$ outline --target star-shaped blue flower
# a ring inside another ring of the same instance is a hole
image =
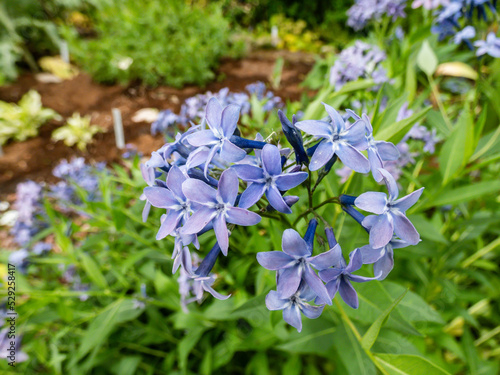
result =
[[[330,161],[335,154],[345,165],[359,173],[367,173],[370,169],[370,164],[366,157],[358,150],[364,150],[367,146],[365,136],[366,131],[363,123],[359,122],[348,127],[343,119],[337,111],[327,104],[323,103],[324,106],[331,119],[331,123],[317,120],[308,120],[297,122],[295,127],[309,134],[323,139],[315,150],[308,167],[312,171],[318,170]]]
[[[286,298],[282,298],[279,293],[273,290],[269,292],[265,299],[266,307],[270,310],[283,310],[283,319],[289,324],[294,327],[301,333],[302,326],[301,313],[310,319],[315,319],[319,317],[324,309],[324,305],[320,306],[314,306],[306,303],[313,300],[317,295],[305,284],[302,284],[297,292],[291,296]]]
[[[266,269],[279,271],[277,290],[280,298],[288,298],[295,294],[299,288],[302,280],[326,303],[331,304],[331,300],[326,289],[324,284],[311,267],[312,266],[318,270],[323,270],[333,265],[335,260],[333,251],[329,251],[315,256],[311,256],[311,247],[294,229],[288,229],[284,231],[282,239],[282,251],[259,252],[257,255],[258,262]]]
[[[356,121],[364,124],[366,131],[366,141],[368,145],[367,152],[373,178],[378,182],[382,181],[382,175],[378,170],[379,168],[383,168],[383,161],[390,161],[397,160],[401,154],[395,145],[389,142],[381,141],[375,141],[373,137],[373,129],[370,120],[366,114],[363,114],[361,118],[353,112],[348,110],[350,114]]]
[[[166,187],[145,187],[144,193],[148,201],[154,206],[159,208],[163,208],[168,210],[166,217],[164,217],[157,235],[156,239],[159,240],[171,234],[176,228],[184,223],[189,217],[192,211],[197,205],[192,203],[184,194],[182,190],[182,185],[187,179],[177,166],[172,166],[166,178]]]
[[[209,101],[206,108],[205,115],[209,130],[202,130],[189,135],[186,139],[191,145],[196,147],[207,146],[211,147],[211,151],[207,159],[205,166],[205,174],[212,159],[216,152],[220,151],[220,155],[222,159],[231,162],[238,162],[246,156],[246,152],[231,142],[230,139],[236,128],[240,112],[240,107],[236,105],[231,104],[223,108],[217,99],[213,97]]]
[[[377,192],[366,192],[357,197],[354,202],[357,208],[376,214],[367,216],[362,223],[363,226],[371,228],[369,240],[370,244],[373,248],[381,248],[391,241],[394,231],[398,237],[412,245],[416,245],[420,241],[420,237],[416,229],[406,216],[405,212],[417,202],[421,195],[424,188],[419,189],[402,198],[398,199],[399,192],[396,181],[390,173],[383,169],[378,169],[382,175],[389,192],[389,198],[385,193]]]
[[[229,243],[226,222],[238,225],[249,226],[257,224],[262,218],[255,213],[239,207],[234,206],[238,192],[239,185],[238,178],[235,171],[228,169],[221,174],[218,184],[218,189],[216,190],[201,180],[193,179],[187,179],[182,184],[182,190],[187,199],[191,201],[199,204],[184,225],[181,232],[185,234],[192,234],[197,233],[207,226],[207,224],[212,223],[218,243],[224,255],[227,255]]]
[[[286,203],[280,191],[286,191],[300,184],[307,179],[308,174],[306,172],[282,173],[280,150],[274,145],[269,144],[263,147],[261,156],[262,164],[262,168],[247,164],[237,164],[232,167],[236,172],[239,178],[243,180],[251,183],[241,196],[239,206],[243,208],[249,208],[259,200],[264,193],[272,207],[283,213],[292,213],[291,209]]]
[[[377,276],[373,278],[351,274],[354,272],[359,270],[363,264],[363,258],[360,250],[356,249],[350,253],[349,258],[350,258],[349,265],[347,265],[344,259],[340,245],[337,244],[330,250],[335,254],[336,262],[333,268],[330,268],[320,271],[319,274],[322,280],[327,283],[326,287],[329,293],[329,297],[333,299],[335,295],[338,291],[344,302],[354,309],[357,309],[359,304],[357,294],[350,281],[359,282],[365,282],[377,279]],[[316,301],[317,302],[323,303],[323,299],[319,297]]]

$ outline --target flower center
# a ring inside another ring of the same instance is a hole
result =
[[[332,138],[333,141],[339,141],[340,139],[340,135],[338,134],[334,134]]]
[[[221,203],[217,203],[215,206],[215,210],[220,213],[221,211],[222,213],[225,209],[225,205]]]

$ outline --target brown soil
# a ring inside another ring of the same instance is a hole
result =
[[[162,135],[151,137],[149,123],[134,123],[131,118],[136,111],[142,108],[172,109],[177,114],[183,101],[191,96],[208,91],[214,92],[224,87],[229,87],[232,92],[243,91],[246,85],[258,81],[268,83],[277,58],[282,56],[285,61],[280,88],[273,91],[284,100],[298,100],[303,91],[299,86],[314,63],[313,58],[309,55],[284,51],[258,51],[241,60],[224,60],[218,71],[219,80],[208,85],[204,88],[189,86],[182,89],[178,89],[162,86],[152,89],[141,86],[107,86],[93,82],[87,74],[80,74],[74,79],[58,83],[39,83],[32,74],[24,75],[12,85],[0,87],[0,100],[12,102],[17,102],[30,88],[40,92],[43,105],[53,109],[66,118],[77,112],[83,115],[92,115],[92,122],[105,128],[107,132],[96,136],[93,143],[89,145],[87,153],[83,153],[74,148],[69,148],[61,142],[53,143],[50,138],[52,131],[63,124],[62,122],[51,122],[41,127],[37,137],[21,142],[11,142],[3,147],[4,156],[0,158],[0,199],[11,199],[17,183],[30,179],[37,181],[53,182],[51,171],[60,159],[82,156],[89,161],[105,161],[109,163],[120,161],[122,152],[115,147],[111,109],[117,108],[121,109],[125,133],[125,142],[134,144],[145,156],[163,145]]]

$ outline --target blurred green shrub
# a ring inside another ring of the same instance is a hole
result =
[[[71,147],[75,145],[77,146],[79,150],[84,151],[89,143],[91,143],[94,135],[100,132],[104,132],[104,129],[97,125],[91,124],[91,116],[82,116],[78,113],[74,113],[72,117],[67,119],[67,123],[63,126],[53,131],[52,136],[52,141],[63,141],[65,145]]]
[[[38,128],[50,119],[62,119],[57,113],[51,109],[42,107],[41,98],[38,92],[31,90],[25,94],[17,104],[0,101],[0,146],[11,139],[22,141],[28,138],[38,135]]]
[[[217,63],[218,58],[229,52],[229,27],[218,6],[213,4],[202,8],[195,5],[190,6],[186,2],[172,0],[161,2],[153,0],[140,1],[125,0],[101,3],[91,17],[96,38],[82,38],[74,28],[64,27],[62,33],[69,43],[72,57],[97,80],[103,82],[129,82],[137,79],[149,85],[166,84],[179,87],[187,83],[203,84],[214,77],[212,70]]]

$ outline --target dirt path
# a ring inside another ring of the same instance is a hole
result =
[[[115,148],[111,108],[119,108],[122,114],[126,143],[133,143],[145,156],[160,147],[163,143],[162,136],[151,137],[149,123],[134,123],[131,118],[138,109],[150,107],[162,110],[168,108],[177,113],[185,99],[208,90],[215,92],[226,86],[235,92],[242,91],[247,84],[259,81],[268,83],[277,58],[283,57],[285,61],[280,88],[273,91],[284,100],[298,100],[303,91],[299,86],[314,63],[312,56],[284,51],[258,51],[241,60],[224,60],[217,73],[220,81],[211,83],[204,88],[193,86],[178,89],[162,86],[152,89],[133,85],[126,87],[118,85],[110,86],[96,84],[87,74],[81,74],[72,80],[59,83],[39,83],[32,74],[25,74],[14,84],[0,88],[0,100],[16,102],[29,90],[33,89],[39,92],[44,106],[54,109],[65,118],[71,116],[73,112],[92,116],[92,122],[109,130],[105,133],[97,135],[85,154],[66,146],[62,142],[54,143],[50,140],[52,131],[63,123],[51,122],[41,127],[38,137],[21,142],[12,142],[4,146],[4,156],[0,158],[0,199],[4,199],[15,191],[16,184],[27,179],[50,182],[54,180],[51,171],[60,159],[83,155],[87,160],[96,161],[116,162],[120,160],[122,151]]]

